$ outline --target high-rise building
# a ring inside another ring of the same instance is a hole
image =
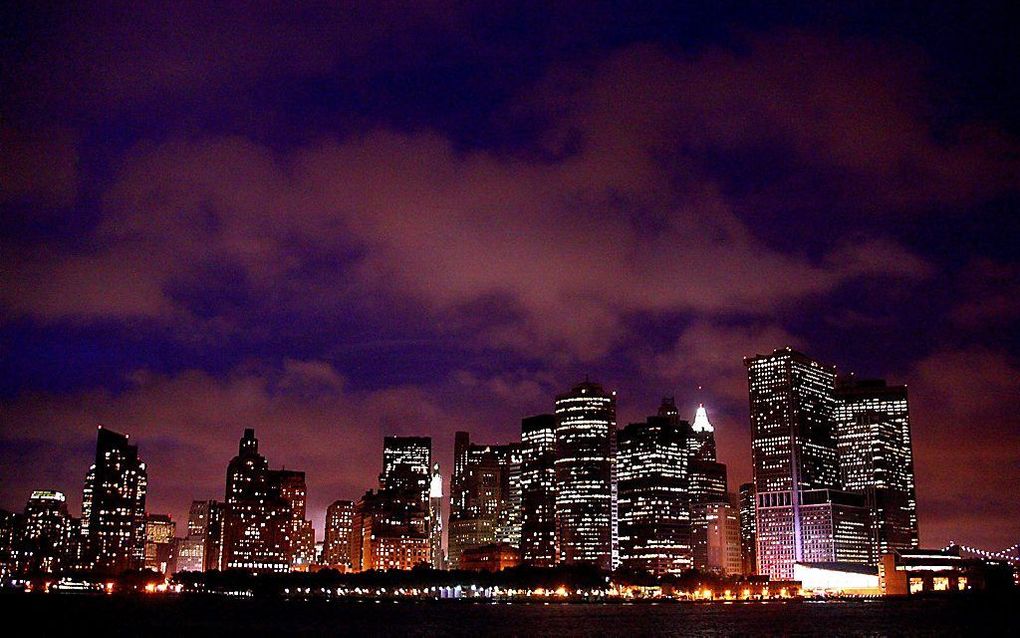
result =
[[[504,542],[516,547],[520,544],[521,501],[520,496],[520,446],[515,444],[499,445],[480,445],[471,443],[467,432],[457,432],[455,436],[455,474],[451,481],[453,486],[449,524],[449,563],[452,568],[460,568],[461,553],[466,549]]]
[[[433,463],[432,476],[430,484],[429,503],[429,528],[431,563],[432,568],[439,570],[446,568],[446,559],[442,544],[443,540],[443,511],[442,507],[443,497],[443,482],[439,463]]]
[[[792,579],[795,562],[853,561],[859,555],[835,537],[852,535],[844,528],[855,529],[858,512],[840,495],[833,494],[839,483],[836,447],[833,430],[835,371],[804,355],[787,348],[745,359],[748,375],[752,437],[752,457],[754,474],[758,572],[776,579]],[[846,521],[831,519],[826,536],[819,523],[826,516],[846,517]]]
[[[754,483],[744,483],[739,486],[739,508],[741,543],[742,574],[751,575],[756,573],[756,567],[755,498]]]
[[[161,573],[167,573],[171,558],[172,549],[176,531],[176,524],[169,515],[161,514],[147,514],[145,522],[144,568]]]
[[[604,570],[614,570],[619,564],[617,536],[617,500],[615,474],[616,403],[614,394],[608,393],[598,384],[585,381],[557,397],[555,402],[556,428],[556,458],[555,462],[557,485],[556,506],[558,562],[566,565],[581,564],[592,565]]]
[[[709,531],[707,515],[710,510],[703,505],[728,502],[727,489],[727,467],[716,459],[715,429],[709,419],[707,411],[703,405],[699,405],[695,414],[695,419],[690,428],[688,450],[690,456],[688,475],[688,491],[691,508],[691,535],[693,566],[700,570],[717,570],[718,566],[710,563],[709,558],[708,537]]]
[[[726,575],[737,575],[742,574],[740,525],[739,509],[731,502],[708,502],[695,505],[706,522],[706,557],[704,569]]]
[[[24,516],[18,513],[0,509],[0,582],[8,582],[19,570],[19,547],[20,541],[24,534]]]
[[[418,565],[432,565],[432,546],[429,500],[431,485],[431,439],[427,437],[386,437],[384,441],[383,462],[379,492],[369,491],[356,503],[352,520],[351,549],[351,562],[353,571],[379,569],[410,569]]]
[[[556,503],[555,436],[556,419],[554,415],[544,414],[522,419],[521,450],[521,536],[520,553],[523,564],[541,567],[552,567],[557,561],[555,507]]]
[[[26,573],[54,573],[69,564],[69,532],[71,521],[67,513],[66,498],[62,492],[50,490],[36,490],[31,495],[24,510],[24,537],[20,552],[21,570]]]
[[[281,498],[289,504],[290,516],[289,531],[291,571],[307,571],[314,561],[315,545],[314,529],[312,523],[305,518],[307,491],[304,472],[285,470],[271,470],[269,473],[270,479]]]
[[[617,444],[619,526],[619,545],[621,565],[625,568],[651,573],[658,576],[681,573],[692,567],[691,526],[687,488],[688,442],[688,423],[679,420],[672,399],[665,399],[658,415],[648,418],[645,423],[632,423],[619,432]]]
[[[284,470],[269,470],[267,461],[258,451],[258,443],[253,429],[245,429],[239,444],[239,452],[228,465],[226,487],[226,500],[223,509],[220,569],[242,569],[254,572],[286,572],[292,569],[306,569],[314,551],[314,536],[309,522],[305,520],[305,486],[304,473]]]
[[[918,544],[918,532],[911,434],[906,386],[887,386],[884,380],[856,380],[851,378],[837,382],[834,416],[840,475],[844,489],[862,492],[871,511],[871,562],[876,563],[884,555],[898,549],[915,549]]]
[[[351,535],[353,527],[354,507],[353,501],[345,500],[336,500],[327,509],[326,515],[323,551],[323,563],[335,569],[346,571],[351,569]]]
[[[95,459],[86,476],[83,497],[81,532],[83,545],[82,566],[103,573],[117,573],[129,569],[138,569],[143,565],[145,536],[145,503],[147,488],[147,473],[145,464],[139,460],[137,447],[129,444],[127,436],[99,426]]]
[[[220,569],[223,513],[224,505],[214,500],[192,501],[189,512],[187,542],[178,544],[176,571],[211,571]]]

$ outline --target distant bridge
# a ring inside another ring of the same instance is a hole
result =
[[[965,545],[952,543],[944,549],[949,549],[955,546],[960,547],[961,553],[989,559],[1004,561],[1020,566],[1020,542],[999,551],[990,551],[972,547]]]

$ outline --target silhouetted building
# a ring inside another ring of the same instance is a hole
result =
[[[827,490],[838,486],[836,451],[832,425],[835,371],[789,348],[745,359],[748,374],[752,436],[752,457],[756,499],[756,523],[758,572],[774,579],[787,580],[793,578],[793,567],[795,562],[830,562],[840,559],[832,557],[807,560],[805,549],[805,514],[802,510],[802,493],[808,490]]]
[[[618,567],[616,470],[615,465],[616,407],[614,394],[607,393],[600,385],[586,381],[556,398],[555,408],[556,420],[556,513],[559,562],[567,565],[588,564],[607,571]]]
[[[617,434],[619,534],[620,565],[628,569],[648,572],[659,576],[667,574],[677,575],[692,568],[691,527],[687,489],[688,423],[678,419],[672,399],[664,399],[658,416],[648,417],[645,423],[630,424]]]
[[[139,460],[137,447],[128,444],[128,437],[99,426],[95,459],[86,476],[83,497],[81,532],[83,537],[82,566],[102,573],[115,574],[128,569],[138,569],[143,565],[145,536],[145,503],[147,488],[147,473],[145,464]]]
[[[544,414],[522,419],[521,450],[521,536],[520,553],[523,564],[541,567],[552,567],[557,561],[555,508],[556,504],[555,436],[556,420],[554,415]]]
[[[454,449],[455,474],[452,480],[451,506],[449,525],[449,563],[452,568],[460,568],[460,556],[465,549],[502,542],[519,544],[521,507],[519,479],[520,463],[520,447],[514,444],[500,445],[480,445],[470,443],[468,432],[456,432]]]
[[[431,565],[433,545],[431,535],[432,524],[429,503],[431,484],[431,439],[427,437],[385,437],[384,442],[383,465],[378,492],[369,491],[356,503],[352,520],[351,551],[351,564],[354,571],[381,569],[411,569],[419,565]]]
[[[757,567],[756,563],[755,500],[754,483],[745,483],[740,485],[738,498],[741,536],[742,573],[746,575],[755,574]]]
[[[894,550],[916,548],[918,544],[918,531],[910,423],[906,386],[887,386],[885,381],[847,379],[839,382],[836,386],[834,420],[841,481],[844,489],[864,492],[871,515],[871,542],[872,562]]]
[[[68,566],[73,556],[69,547],[71,539],[71,520],[67,513],[66,498],[62,492],[50,490],[36,490],[31,495],[25,507],[23,522],[24,527],[22,540],[19,551],[20,572],[27,574],[54,573]]]
[[[19,561],[18,546],[24,533],[24,518],[22,514],[0,509],[0,583],[7,583],[19,570]]]
[[[306,569],[314,551],[314,536],[309,522],[305,520],[305,488],[304,473],[284,470],[269,470],[267,460],[258,453],[258,442],[254,435],[254,429],[245,429],[239,445],[239,454],[228,464],[226,494],[226,502],[223,507],[222,537],[220,569],[242,569],[254,572],[286,572],[292,569]]]
[[[354,502],[347,500],[336,500],[327,508],[323,549],[323,562],[330,567],[344,571],[351,569],[351,536],[353,528]]]
[[[878,565],[880,590],[883,595],[899,596],[973,590],[1005,592],[1014,589],[1013,568],[1006,562],[962,558],[958,546],[942,550],[906,549],[895,550],[882,556]]]
[[[148,514],[145,520],[144,568],[161,573],[166,573],[170,565],[171,557],[176,530],[176,524],[169,515],[161,514]]]

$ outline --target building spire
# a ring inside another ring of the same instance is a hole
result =
[[[695,419],[692,428],[695,432],[714,432],[714,427],[709,420],[706,409],[704,408],[703,404],[699,404],[696,413]]]

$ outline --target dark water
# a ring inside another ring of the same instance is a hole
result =
[[[255,601],[206,597],[118,597],[35,594],[2,596],[0,602],[5,628],[16,630],[5,635],[214,636],[346,635],[353,636],[476,636],[725,636],[786,635],[807,636],[901,636],[1020,635],[1020,599],[969,598],[856,602],[685,603],[580,605],[496,604],[457,602],[347,602],[280,600]],[[27,619],[30,630],[22,634],[17,618]]]

